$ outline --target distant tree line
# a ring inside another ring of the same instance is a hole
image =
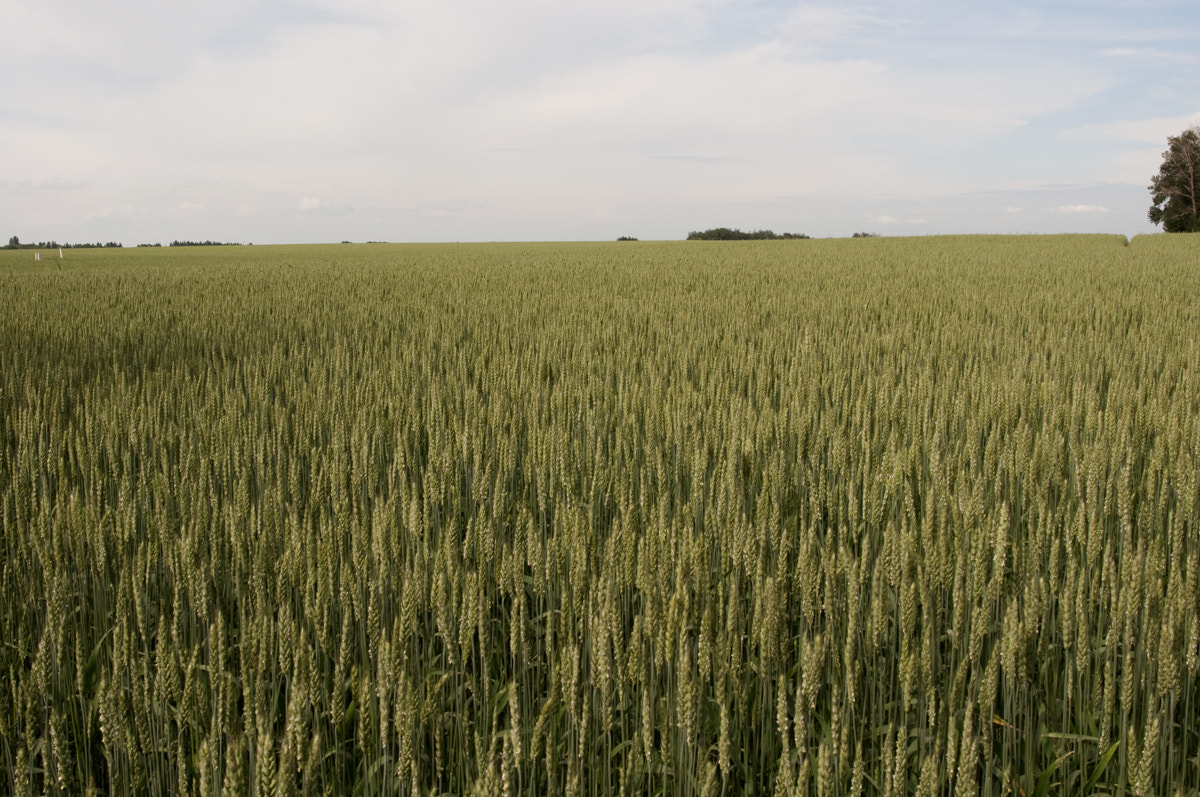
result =
[[[621,236],[616,239],[618,242],[624,241],[638,241],[638,238],[631,236]]]
[[[749,232],[723,227],[707,229],[702,232],[693,231],[688,234],[687,240],[769,240],[796,239],[810,239],[810,236],[802,233],[786,233],[778,234],[770,230],[758,230]]]
[[[100,243],[59,243],[53,240],[34,243],[21,243],[18,236],[13,235],[9,240],[7,245],[2,248],[11,250],[18,249],[82,249],[105,248],[122,248],[123,244],[116,242]]]
[[[52,240],[33,243],[22,243],[17,235],[10,237],[6,246],[0,247],[0,249],[85,249],[108,248],[123,248],[123,244],[116,242],[100,243],[60,243]],[[171,242],[168,246],[239,246],[242,244],[232,242],[228,243],[208,240],[202,241],[177,240]],[[161,243],[141,243],[136,246],[140,248],[153,247],[162,247]]]
[[[875,233],[861,232],[856,232],[850,237],[855,238],[870,238],[879,237],[879,235]]]

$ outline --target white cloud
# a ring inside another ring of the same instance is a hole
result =
[[[333,201],[314,196],[308,196],[300,199],[296,205],[301,212],[308,213],[337,214],[347,214],[353,212],[353,204],[343,201]]]
[[[861,6],[825,5],[803,3],[796,7],[785,21],[778,26],[778,30],[789,43],[834,43],[852,39],[861,40],[865,31],[880,28],[886,29],[913,24],[907,20],[880,16],[871,9]]]
[[[1063,132],[1063,137],[1071,140],[1093,138],[1105,139],[1120,142],[1161,145],[1165,150],[1167,137],[1179,133],[1190,126],[1200,124],[1200,111],[1189,115],[1131,120],[1124,120],[1080,126]]]
[[[86,223],[99,221],[108,222],[119,222],[131,220],[141,215],[141,211],[136,207],[126,205],[118,207],[105,207],[88,209],[75,220]]]
[[[959,171],[904,167],[908,154],[929,150],[960,152],[1020,127],[1025,120],[1086,95],[1100,84],[1060,74],[1030,90],[1023,75],[915,74],[870,60],[827,61],[798,57],[778,44],[768,43],[714,57],[653,55],[551,77],[471,106],[446,125],[456,150],[480,148],[475,130],[487,130],[488,146],[525,151],[536,170],[536,158],[558,170],[559,155],[574,162],[567,173],[587,172],[586,161],[625,160],[623,166],[605,165],[605,172],[623,179],[641,167],[625,157],[648,156],[660,160],[702,159],[713,173],[700,179],[693,171],[663,163],[651,192],[666,188],[696,199],[717,192],[749,199],[775,195],[904,196],[935,194],[967,187]],[[537,181],[536,174],[526,169],[521,179]]]
[[[1006,214],[1014,214],[1022,212],[1022,207],[1010,205],[1006,206],[1004,210]]]
[[[1148,184],[1151,176],[1157,173],[1162,163],[1162,153],[1166,148],[1165,142],[1162,147],[1126,150],[1111,156],[1106,165],[1106,182],[1119,183],[1144,187]]]
[[[57,178],[49,179],[25,179],[14,181],[6,181],[0,180],[0,191],[18,193],[71,191],[86,188],[89,184],[84,181],[74,181]]]
[[[215,225],[195,236],[287,240],[373,218],[379,226],[356,235],[381,238],[435,220],[453,237],[511,237],[518,221],[545,236],[581,220],[653,218],[666,229],[737,223],[782,228],[801,203],[843,199],[847,225],[863,217],[865,204],[904,210],[899,219],[941,230],[954,213],[912,200],[1068,180],[1032,165],[1051,143],[1088,157],[1071,181],[1139,183],[1179,119],[1178,97],[1144,101],[1150,120],[1117,124],[1083,116],[1059,142],[1049,141],[1038,118],[1067,118],[1117,86],[1145,49],[1171,47],[1148,33],[1127,41],[1098,25],[1088,33],[1085,59],[1059,46],[1072,32],[1038,25],[1037,12],[1024,21],[1021,58],[1011,57],[1015,33],[989,33],[977,9],[898,2],[875,6],[809,2],[792,7],[727,0],[633,0],[565,4],[539,0],[380,3],[376,0],[217,0],[196,8],[123,0],[95,9],[73,0],[46,0],[14,6],[0,34],[0,74],[22,74],[7,84],[0,144],[0,216],[65,238],[58,226],[103,206],[137,209],[138,233],[160,222],[169,238],[184,210],[189,224]],[[1103,195],[1005,198],[1032,208],[1103,199]],[[52,198],[47,174],[67,177]],[[1126,155],[1111,142],[1141,144]],[[756,221],[769,207],[781,221]],[[977,217],[994,218],[997,199]],[[41,66],[36,74],[20,68],[33,59]],[[723,217],[734,206],[747,216]]]
[[[1126,59],[1138,58],[1162,62],[1168,62],[1182,64],[1194,64],[1200,60],[1193,52],[1176,52],[1155,48],[1136,48],[1121,47],[1102,49],[1101,54],[1105,56]]]
[[[1108,209],[1104,206],[1084,204],[1075,204],[1073,205],[1064,205],[1051,208],[1051,212],[1066,213],[1107,213]]]
[[[875,222],[882,224],[895,224],[899,222],[898,218],[888,215],[884,215],[875,218]]]

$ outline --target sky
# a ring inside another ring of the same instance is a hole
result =
[[[5,239],[143,243],[206,239],[259,244],[350,241],[475,241],[673,239],[716,225],[833,237],[862,231],[894,236],[963,233],[1150,232],[1148,187],[1169,137],[1200,121],[1200,7],[1195,0],[888,0],[872,4],[718,0],[304,0],[296,1],[0,0],[0,234]]]

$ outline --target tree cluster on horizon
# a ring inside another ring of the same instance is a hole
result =
[[[801,233],[786,233],[778,234],[770,230],[760,230],[745,232],[735,228],[721,227],[706,230],[702,232],[696,231],[688,233],[687,240],[770,240],[793,239],[811,239],[809,235]]]

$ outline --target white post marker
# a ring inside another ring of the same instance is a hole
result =
[[[36,252],[35,255],[35,261],[40,261],[40,252]]]
[[[60,259],[63,259],[63,254],[61,246],[59,249]]]

